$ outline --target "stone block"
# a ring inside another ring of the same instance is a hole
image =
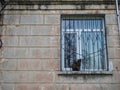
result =
[[[109,48],[108,46],[108,58],[111,59],[115,59],[114,56],[115,58],[114,54],[115,56],[115,49],[113,48]]]
[[[55,81],[56,83],[60,83],[64,84],[62,83],[67,84],[74,84],[72,83],[77,84],[77,83],[81,84],[85,82],[84,77],[83,75],[68,75],[70,74],[66,75],[68,74],[64,75],[61,75],[55,74]]]
[[[54,24],[52,25],[56,24],[60,24],[60,15],[45,15],[45,24]]]
[[[0,70],[0,82],[2,82],[2,72]]]
[[[98,5],[100,6],[96,5],[86,5],[84,6],[85,8],[80,7],[82,8],[80,9],[105,9],[105,5]]]
[[[99,84],[97,83],[101,84],[108,83],[106,84],[111,84],[112,83],[113,84],[120,83],[120,77],[119,79],[120,72],[119,71],[115,71],[114,70],[113,75],[91,75],[87,76],[86,74],[86,78],[85,76],[84,80],[86,83],[95,84]]]
[[[21,24],[35,24],[33,25],[39,24],[43,24],[43,15],[21,15],[20,25]]]
[[[18,24],[19,24],[20,19],[20,15],[4,15],[3,24],[9,24],[7,25],[11,24],[9,25]]]
[[[15,90],[30,90],[29,87],[29,85],[27,84],[17,84],[15,88]]]
[[[31,84],[33,85],[29,84],[17,84],[15,90],[43,90],[41,85],[37,84]]]
[[[44,26],[46,25],[43,25],[39,26],[31,26],[31,35],[51,35],[50,32],[50,31],[54,29],[52,26],[47,26],[49,25]]]
[[[19,14],[23,12],[19,11],[15,10],[17,11],[12,10],[14,11],[6,10],[4,12],[5,15],[12,15],[10,14],[17,15],[21,15]]]
[[[0,69],[5,70],[16,70],[17,68],[17,60],[15,60],[5,59],[3,63],[2,64],[2,68]]]
[[[0,90],[15,90],[15,85],[13,84],[2,84],[1,87],[2,89]]]
[[[13,71],[2,71],[2,82],[6,83],[11,82],[12,83],[17,81],[17,72]]]
[[[103,89],[102,85],[96,85],[92,84],[94,85],[86,85],[88,86],[83,85],[83,90],[89,90],[87,89],[92,90],[101,90],[102,87]]]
[[[59,49],[55,48],[33,48],[32,50],[31,48],[31,53],[32,53],[31,57],[34,58],[55,58],[53,59],[57,58],[60,58],[59,54],[60,56],[59,52],[60,53]]]
[[[2,90],[2,87],[0,85],[0,90]]]
[[[18,60],[17,70],[29,70],[30,66],[30,61],[32,60],[28,61],[30,60],[20,59],[22,60]],[[31,61],[31,63],[32,63],[32,62]]]
[[[22,36],[22,38],[21,36],[19,40],[20,42],[20,46],[49,46],[49,37],[47,36],[48,37],[44,36],[31,36],[27,37],[29,36],[25,37],[27,36]]]
[[[2,36],[1,37],[5,35],[5,31],[7,30],[7,26],[3,25],[2,24],[1,30],[1,34]]]
[[[59,43],[60,41],[58,36],[22,36],[20,37],[19,38],[19,42],[20,44],[18,45],[23,46],[44,46],[42,47],[48,46],[46,47],[50,46],[48,47],[53,46],[59,46]]]
[[[77,85],[79,84],[74,84],[70,86],[70,90],[113,90],[113,88],[110,88],[114,86],[111,84],[112,85],[108,84],[85,84]]]
[[[3,15],[1,13],[0,18],[0,25],[4,24],[3,23]],[[1,5],[0,4],[0,6],[1,6]]]
[[[43,70],[60,70],[60,60],[54,59],[56,60],[50,59],[46,60],[42,60]]]
[[[114,35],[115,36],[110,35],[112,36],[107,36],[107,45],[110,46],[115,47],[119,47],[119,37]]]
[[[38,84],[31,84],[33,85],[29,85],[29,90],[43,90],[42,85]]]
[[[112,60],[113,64],[113,68],[114,66],[113,70],[118,71],[120,71],[120,60],[119,59],[116,59]]]
[[[84,83],[83,88],[83,90],[110,90],[107,88],[110,88],[106,85],[105,87],[105,85],[97,84],[91,84],[85,85]]]
[[[53,32],[53,35],[59,35],[60,37],[61,28],[60,30],[60,25],[56,26],[55,26],[53,30],[49,32],[52,34]]]
[[[85,89],[83,89],[83,84],[78,85],[78,84],[73,84],[69,86],[69,90],[85,90]],[[86,85],[86,86],[88,86]],[[87,89],[86,90],[87,90]]]
[[[0,63],[3,63],[1,62],[2,60],[3,54],[3,50],[1,49],[0,49],[0,59],[1,57]]]
[[[17,82],[26,82],[26,83],[30,82],[30,75],[32,75],[32,72],[30,71],[17,71]]]
[[[15,48],[4,48],[4,49],[3,53],[4,51],[3,56],[5,58],[28,58],[32,57],[31,54],[31,49],[29,52],[29,48],[19,48],[13,47]]]
[[[3,57],[6,58],[18,58],[16,59],[22,58],[20,59],[29,58],[29,59],[32,58],[36,59],[41,58],[60,58],[60,50],[57,48],[4,48],[4,50]]]
[[[0,26],[0,35],[2,35],[2,30],[3,32],[2,26]]]
[[[120,83],[120,76],[119,78],[120,74],[120,71],[114,71],[112,79],[112,83]]]
[[[114,54],[115,59],[120,59],[120,48],[115,48],[115,56]]]
[[[107,14],[105,17],[106,25],[116,25],[117,23],[117,19],[116,14]]]
[[[108,35],[118,35],[118,26],[116,25],[106,25],[107,36]]]
[[[51,36],[49,41],[51,46],[58,46],[59,49],[60,45],[60,36]]]
[[[60,10],[67,9],[71,10],[69,9],[76,9],[76,6],[74,5],[48,5],[48,8],[43,8],[46,9],[57,9],[55,10],[59,9]]]
[[[56,90],[56,89],[55,85],[44,85],[43,90]]]
[[[31,30],[29,25],[24,26],[26,25],[15,25],[17,26],[12,25],[11,26],[7,26],[7,29],[5,31],[5,35],[11,36],[22,35],[22,36],[25,35],[31,35]]]
[[[19,70],[21,71],[17,71],[17,77],[16,82],[18,83],[22,83],[20,84],[24,83],[29,84],[27,83],[37,84],[38,83],[42,84],[45,83],[43,84],[48,83],[52,83],[54,79],[54,73],[49,71],[35,70]]]
[[[37,59],[38,60],[30,60],[26,59],[28,60],[24,59],[20,59],[22,60],[18,60],[18,68],[16,69],[21,70],[41,70],[42,69],[42,65],[44,65],[40,62],[42,61]]]
[[[3,45],[4,46],[18,46],[18,37],[16,36],[4,36],[2,37]]]
[[[40,71],[42,72],[38,71],[39,72],[35,71],[37,72],[34,71],[33,74],[34,74],[32,78],[33,80],[34,78],[33,82],[37,82],[46,83],[52,83],[54,79],[54,73],[47,71]]]
[[[84,78],[85,82],[90,83],[95,83],[93,84],[98,83],[102,84],[105,83],[112,83],[112,80],[113,76],[111,75],[91,75],[87,76],[87,74]]]
[[[55,85],[45,85],[43,86],[43,90],[68,90],[68,85],[58,84],[59,85],[53,84]]]
[[[43,25],[39,26],[41,25],[37,26],[31,26],[31,35],[59,35],[60,29],[56,26]]]

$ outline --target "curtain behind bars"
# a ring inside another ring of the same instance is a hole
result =
[[[106,46],[105,39],[104,22],[103,18],[97,18],[91,17],[93,18],[87,17],[81,17],[83,18],[75,17],[68,17],[70,18],[66,18],[62,19],[62,57],[63,61],[62,61],[64,65],[62,65],[66,68],[71,68],[73,62],[79,60],[77,59],[81,59],[81,67],[80,65],[81,70],[90,70],[88,71],[95,70],[106,70],[107,64]]]

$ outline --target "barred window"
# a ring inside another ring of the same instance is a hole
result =
[[[107,52],[106,38],[104,24],[104,18],[103,16],[83,15],[62,15],[61,22],[61,69],[65,71],[106,71],[108,67],[108,63]]]

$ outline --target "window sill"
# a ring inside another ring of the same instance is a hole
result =
[[[60,71],[59,70],[58,75],[112,75],[113,73],[113,65],[112,61],[109,61],[109,71]]]
[[[113,73],[113,71],[62,71],[58,72],[58,75],[112,75]]]

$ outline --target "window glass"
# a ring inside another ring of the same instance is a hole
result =
[[[79,17],[81,16],[77,17],[73,16],[68,18],[64,17],[63,16],[62,21],[61,30],[62,30],[61,37],[62,42],[61,45],[61,50],[62,70],[66,70],[71,71],[69,70],[74,70],[73,68],[75,65],[80,68],[78,69],[74,69],[77,71],[101,71],[106,70],[107,66],[107,60],[106,47],[105,36],[104,23],[104,19],[99,17],[98,18],[96,17]],[[78,66],[77,64],[78,62]]]

